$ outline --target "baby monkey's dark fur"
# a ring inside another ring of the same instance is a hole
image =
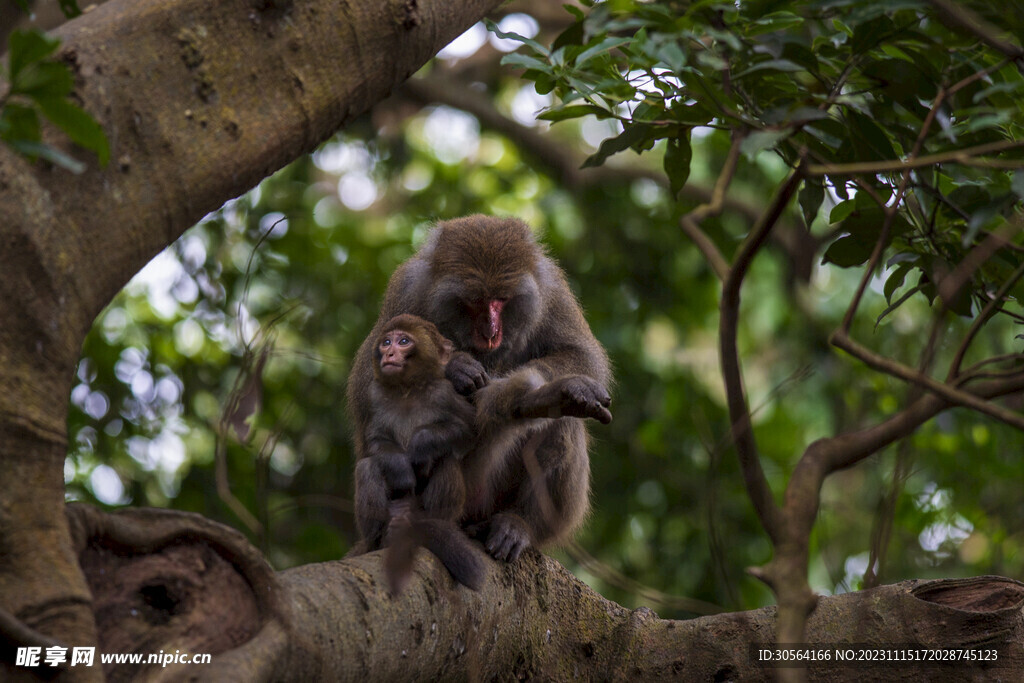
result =
[[[409,578],[416,548],[423,545],[436,555],[458,582],[478,590],[486,570],[482,560],[458,524],[465,504],[465,487],[460,462],[474,443],[474,409],[445,378],[445,368],[452,351],[451,344],[427,321],[409,314],[393,317],[375,337],[373,379],[368,393],[369,421],[366,432],[364,456],[356,464],[356,517],[365,551],[389,546],[385,565],[393,593],[399,592]]]

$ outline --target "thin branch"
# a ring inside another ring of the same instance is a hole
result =
[[[814,164],[807,167],[807,175],[836,175],[879,174],[897,171],[904,171],[944,163],[968,163],[974,158],[986,154],[1017,149],[1024,147],[1024,140],[1004,140],[973,147],[900,160],[861,162],[846,164]]]
[[[948,382],[959,375],[962,363],[969,346],[980,330],[996,312],[1000,303],[1009,291],[1024,275],[1024,262],[1003,282],[1000,288],[972,323],[961,344],[950,366],[946,381]]]
[[[724,282],[720,307],[720,323],[719,334],[720,358],[733,434],[746,487],[757,514],[773,543],[779,543],[783,533],[781,515],[761,466],[743,386],[737,342],[740,296],[740,289],[754,257],[762,246],[792,197],[802,176],[802,162],[785,181],[773,198],[771,203],[740,247]]]
[[[713,188],[709,201],[698,206],[688,214],[695,222],[700,223],[706,218],[719,215],[723,209],[727,190],[735,175],[736,169],[738,163],[743,136],[735,136],[732,142],[722,169]]]
[[[978,376],[982,369],[990,365],[1006,362],[1016,361],[1017,362],[1024,361],[1024,354],[1018,352],[1014,352],[991,357],[978,362],[968,368],[957,376],[957,380],[955,384],[958,386]]]
[[[827,462],[828,472],[834,472],[851,466],[911,433],[940,412],[950,407],[952,403],[933,393],[926,393],[908,406],[883,422],[864,429],[824,439],[812,445],[807,451],[814,449],[820,451]],[[977,400],[988,400],[1024,391],[1024,374],[975,385],[968,394]]]
[[[701,204],[680,218],[680,224],[683,231],[696,245],[705,257],[720,280],[724,282],[729,272],[729,264],[715,244],[699,225],[705,218],[720,214],[724,206],[727,190],[734,176],[740,153],[741,137],[736,137],[733,141],[725,162],[707,201]]]
[[[728,277],[729,265],[720,251],[710,238],[688,214],[680,217],[680,226],[683,232],[691,239],[701,252],[719,279],[723,281]]]
[[[1024,375],[1024,368],[1017,368],[1003,371],[977,372],[967,376],[962,377],[962,381],[957,381],[956,386],[962,386],[970,381],[977,381],[982,379],[999,380],[1011,380]]]
[[[955,3],[948,0],[929,0],[930,4],[936,9],[939,19],[950,28],[973,35],[984,43],[1012,59],[1018,59],[1024,56],[1024,49],[999,37],[1000,31],[961,3]]]
[[[877,371],[917,384],[952,404],[971,408],[1018,429],[1024,430],[1024,416],[981,399],[973,394],[936,380],[888,358],[879,355],[859,344],[841,331],[837,330],[830,338],[830,343],[846,351]]]

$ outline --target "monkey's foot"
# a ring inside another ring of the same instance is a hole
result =
[[[510,562],[516,560],[525,549],[531,545],[531,534],[525,521],[518,515],[511,513],[500,513],[491,518],[489,525],[489,531],[485,545],[486,550],[497,560]]]

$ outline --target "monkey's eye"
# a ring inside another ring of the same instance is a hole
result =
[[[391,344],[391,340],[389,339],[384,339],[381,343],[382,348],[383,347],[390,346]]]
[[[400,338],[398,343],[403,346],[406,345],[410,343],[410,341],[408,337],[404,337]]]

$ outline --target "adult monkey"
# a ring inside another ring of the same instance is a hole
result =
[[[566,541],[585,519],[589,505],[588,434],[581,418],[591,417],[605,423],[611,421],[609,387],[611,376],[606,353],[594,337],[560,269],[536,241],[528,226],[517,219],[475,215],[439,223],[418,252],[399,267],[390,279],[378,321],[368,340],[376,339],[384,323],[402,312],[418,315],[434,323],[457,350],[447,365],[446,375],[460,393],[474,395],[480,445],[463,462],[467,491],[465,522],[474,526],[484,538],[486,548],[496,559],[514,561],[526,547]],[[357,456],[365,454],[365,431],[369,421],[367,396],[373,372],[373,342],[364,342],[355,360],[347,391],[349,411],[353,419]]]

